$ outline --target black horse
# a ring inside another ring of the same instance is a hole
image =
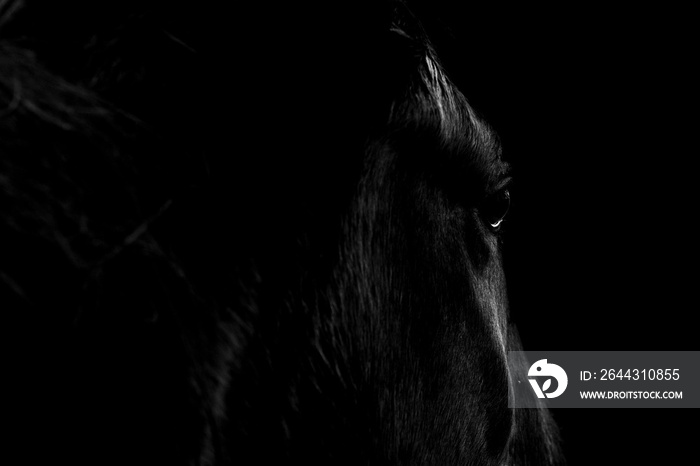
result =
[[[506,353],[520,346],[509,320],[500,251],[500,227],[509,206],[509,170],[494,132],[478,117],[445,73],[419,21],[399,1],[337,5],[267,5],[229,13],[212,4],[182,7],[159,2],[0,1],[0,102],[0,301],[18,336],[25,370],[18,376],[23,419],[16,429],[29,444],[28,455],[79,464],[417,464],[558,464],[557,431],[544,410],[510,410]]]

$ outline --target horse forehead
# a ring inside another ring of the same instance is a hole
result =
[[[465,97],[447,77],[439,62],[431,53],[427,53],[424,58],[424,71],[422,75],[423,81],[428,91],[432,106],[436,107],[439,118],[441,136],[447,144],[462,145],[466,142],[480,153],[482,157],[493,159],[500,159],[501,149],[498,140],[491,128],[477,116]]]

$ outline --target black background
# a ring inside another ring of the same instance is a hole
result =
[[[651,4],[628,9],[569,4],[546,7],[491,7],[453,0],[406,0],[426,26],[447,71],[477,111],[495,128],[515,169],[511,211],[505,225],[503,244],[512,318],[518,326],[525,350],[698,350],[695,287],[697,274],[696,171],[698,114],[696,12]],[[695,458],[695,444],[699,431],[695,409],[560,409],[553,412],[560,427],[569,464],[681,464]],[[71,30],[49,12],[41,16],[64,37]],[[241,27],[249,18],[240,14],[235,22],[221,14],[227,32]],[[233,57],[245,47],[235,44]],[[37,21],[37,29],[49,27]],[[177,90],[178,80],[169,85]]]
[[[690,21],[691,12],[652,5],[625,10],[579,5],[516,9],[474,7],[445,1],[432,4],[424,22],[448,73],[474,107],[500,134],[506,156],[516,167],[511,209],[504,233],[504,250],[512,317],[517,324],[526,350],[660,350],[698,350],[695,296],[697,246],[696,193],[698,49]],[[655,460],[668,464],[690,460],[699,431],[693,409],[561,409],[553,411],[562,433],[567,460],[571,464],[646,464]]]

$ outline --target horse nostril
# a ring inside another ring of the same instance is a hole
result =
[[[502,189],[486,199],[480,210],[483,218],[493,229],[497,229],[503,221],[510,207],[510,192],[506,189]]]

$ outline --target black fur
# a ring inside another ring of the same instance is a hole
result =
[[[227,12],[217,4],[181,7],[159,2],[58,2],[0,1],[0,209],[0,303],[13,320],[30,373],[21,377],[19,398],[30,423],[17,431],[30,443],[29,456],[74,464],[305,464],[558,464],[556,430],[544,410],[510,410],[505,351],[521,346],[509,322],[498,235],[483,219],[483,202],[504,187],[510,174],[496,137],[449,80],[417,19],[399,2],[303,6],[285,4]]]

